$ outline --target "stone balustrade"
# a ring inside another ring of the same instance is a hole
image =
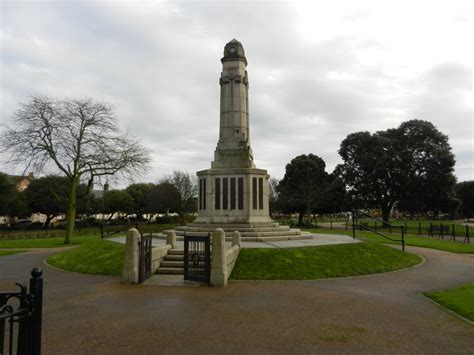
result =
[[[217,228],[213,234],[212,246],[211,273],[211,285],[223,287],[226,286],[229,277],[232,271],[240,251],[241,245],[241,234],[237,231],[234,232],[232,238],[232,246],[228,249],[226,249],[225,237],[225,233],[223,229]]]

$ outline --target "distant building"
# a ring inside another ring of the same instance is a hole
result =
[[[19,175],[8,175],[8,176],[11,180],[13,184],[15,184],[17,191],[22,192],[27,189],[29,185],[34,178],[33,174],[31,171],[29,174],[25,176]]]

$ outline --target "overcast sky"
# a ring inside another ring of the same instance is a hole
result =
[[[282,178],[286,164],[297,155],[312,153],[320,156],[326,161],[328,173],[341,161],[337,152],[341,141],[350,133],[366,130],[372,132],[398,126],[401,122],[416,118],[430,121],[448,137],[457,161],[455,171],[459,181],[474,180],[474,134],[472,82],[473,42],[472,1],[326,1],[290,2],[254,1],[242,2],[220,1],[205,2],[129,1],[1,1],[1,68],[0,123],[7,123],[19,102],[36,93],[56,97],[88,97],[108,101],[114,105],[122,128],[138,137],[153,151],[153,163],[150,172],[136,180],[154,182],[175,170],[195,171],[209,168],[218,139],[219,119],[219,79],[224,45],[234,37],[242,42],[248,59],[251,143],[257,167],[267,169],[272,177]]]

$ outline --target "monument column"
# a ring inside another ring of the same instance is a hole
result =
[[[231,167],[254,168],[253,157],[249,141],[248,86],[248,75],[246,70],[247,62],[242,44],[234,39],[225,45],[224,56],[221,60],[223,67],[219,83],[221,88],[220,111],[220,126],[219,139],[214,156],[214,160],[211,165],[212,168],[227,168]]]
[[[280,226],[271,220],[269,213],[269,176],[266,170],[256,168],[250,144],[249,119],[249,82],[247,70],[247,61],[243,47],[241,43],[234,39],[225,45],[224,55],[221,59],[222,69],[219,81],[220,87],[220,102],[219,137],[210,169],[198,171],[198,215],[194,222],[176,228],[176,235],[180,237],[187,233],[206,236],[217,228],[221,228],[227,233],[232,233],[237,230],[242,233],[242,240],[249,241],[298,239],[305,238],[298,229],[292,229],[287,226]]]

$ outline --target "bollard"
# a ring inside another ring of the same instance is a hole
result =
[[[241,244],[241,233],[238,231],[234,231],[234,232],[232,236],[232,246],[238,245],[240,248]]]
[[[174,230],[166,230],[168,231],[164,231],[164,235],[165,234],[167,238],[165,243],[171,245],[172,249],[175,249],[176,243],[176,234]]]

